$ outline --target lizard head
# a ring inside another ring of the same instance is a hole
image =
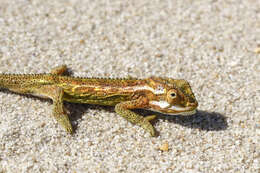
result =
[[[149,98],[149,109],[158,112],[166,114],[175,115],[190,115],[196,113],[196,108],[198,107],[198,103],[193,93],[189,84],[186,80],[181,79],[161,78],[152,77],[147,79],[147,83],[152,89],[152,94]]]

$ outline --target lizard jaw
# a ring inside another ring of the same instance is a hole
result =
[[[170,105],[168,102],[164,101],[150,101],[149,103],[151,107],[150,110],[157,112],[164,113],[162,114],[175,115],[191,115],[196,113],[196,108],[188,106],[189,107],[183,107],[175,105]]]

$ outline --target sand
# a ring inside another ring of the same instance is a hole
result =
[[[64,64],[68,65],[75,76],[98,77],[125,77],[129,76],[141,78],[152,76],[182,78],[189,81],[199,103],[198,113],[189,117],[177,116],[160,116],[154,125],[159,133],[159,137],[151,137],[143,129],[128,122],[114,112],[113,107],[106,107],[66,103],[65,106],[69,109],[71,121],[76,130],[74,135],[69,135],[59,126],[51,115],[52,109],[51,101],[18,95],[8,92],[0,92],[0,172],[98,172],[145,172],[149,173],[168,172],[260,172],[260,53],[260,1],[254,0],[243,1],[231,0],[226,1],[206,0],[185,0],[163,1],[156,0],[108,1],[104,0],[94,1],[15,0],[17,1],[0,0],[0,73],[48,73],[53,67]]]

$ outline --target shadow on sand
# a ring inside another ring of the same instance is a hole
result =
[[[195,128],[208,131],[218,131],[227,129],[228,126],[227,121],[225,116],[219,113],[215,112],[210,112],[199,110],[198,110],[196,114],[188,116],[176,115],[169,115],[165,117],[165,116],[160,115],[160,118],[165,119],[166,119],[170,122],[171,122],[182,125],[183,126],[191,128]]]
[[[145,110],[141,110],[140,109],[136,110],[132,110],[135,112],[143,116],[151,115],[155,115],[158,117],[151,124],[155,124],[158,119],[163,119],[169,121],[169,122],[179,124],[186,127],[199,129],[207,131],[219,131],[227,129],[228,126],[227,119],[225,116],[219,113],[215,112],[210,112],[199,110],[198,110],[196,114],[187,116],[179,115],[167,115],[155,112]],[[71,114],[70,115],[70,120],[75,121],[82,118],[82,115],[86,112],[88,112],[88,109],[105,109],[105,110],[110,112],[114,112],[114,107],[106,106],[102,106],[83,104],[70,104],[72,103],[66,104],[66,106],[70,110]],[[73,125],[76,131],[77,126],[77,125]]]

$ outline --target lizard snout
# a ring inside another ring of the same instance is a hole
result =
[[[197,107],[198,105],[198,103],[196,102],[189,102],[185,105],[188,107]]]

